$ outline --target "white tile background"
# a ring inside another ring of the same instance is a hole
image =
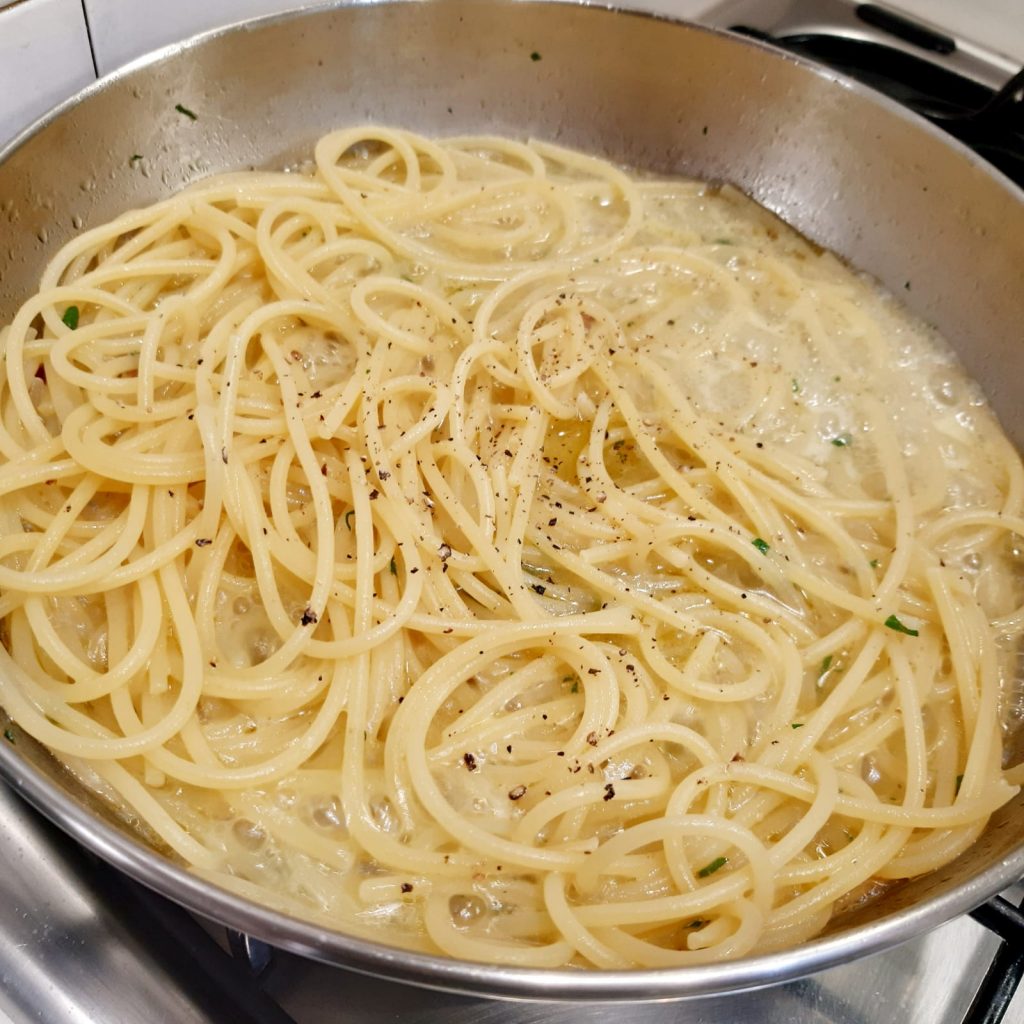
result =
[[[35,118],[95,78],[88,37],[91,32],[96,68],[101,75],[151,50],[201,31],[247,18],[302,6],[314,6],[321,0],[0,0],[0,147]],[[1003,54],[1018,63],[1024,63],[1024,0],[887,0],[889,4]],[[695,19],[714,4],[714,0],[619,0],[624,4]]]
[[[95,79],[84,13],[80,0],[24,0],[0,9],[0,145],[45,112]]]

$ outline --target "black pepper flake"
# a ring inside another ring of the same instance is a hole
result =
[[[409,893],[413,891],[413,884],[408,882],[403,882],[400,887],[403,894]]]
[[[212,539],[208,538],[197,538],[195,542],[196,546],[201,548],[212,544]]]
[[[604,793],[603,800],[607,802],[615,797],[615,790],[613,784],[607,782],[604,787],[605,792]]]
[[[383,470],[379,470],[378,475],[379,479],[383,482],[389,479],[391,475],[389,471]]]
[[[469,752],[463,754],[463,760],[467,768],[471,771],[477,770],[477,762],[475,756]]]
[[[226,464],[228,463],[228,453],[226,447],[222,447],[221,452],[221,458],[223,463]]]
[[[544,595],[546,589],[544,585],[540,584],[535,584],[530,588],[539,595]]]
[[[303,612],[301,619],[301,625],[306,626],[306,625],[315,624],[318,622],[318,617],[311,607],[307,607]]]

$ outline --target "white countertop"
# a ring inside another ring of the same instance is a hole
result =
[[[304,0],[0,0],[0,146],[47,110],[94,79],[151,50],[211,28],[301,5]],[[1003,54],[1016,64],[1024,64],[1024,0],[891,0],[887,5],[930,22],[959,37]],[[696,20],[715,4],[715,0],[618,0],[621,4]],[[312,7],[318,0],[306,0]]]

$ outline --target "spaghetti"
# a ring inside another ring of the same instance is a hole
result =
[[[469,959],[530,966],[659,967],[709,962],[795,944],[817,934],[842,908],[957,857],[1019,786],[1022,771],[1002,766],[1002,738],[1024,617],[1020,579],[1024,479],[1019,458],[945,347],[870,284],[728,187],[631,177],[604,161],[546,144],[482,137],[430,141],[407,132],[367,126],[324,136],[309,168],[214,177],[70,241],[4,333],[0,405],[0,701],[15,721],[134,821],[154,844],[225,887],[350,933]]]

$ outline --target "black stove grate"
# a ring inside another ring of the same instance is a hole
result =
[[[1002,943],[987,972],[964,1019],[963,1024],[998,1024],[1003,1020],[1015,992],[1024,974],[1024,899],[1017,908],[1008,900],[997,896],[971,913],[973,919],[1001,937]]]
[[[956,51],[956,40],[874,5],[862,4],[855,8],[856,17],[876,31],[913,44],[921,55],[872,39],[826,32],[802,31],[773,33],[744,24],[731,25],[732,31],[772,44],[791,53],[822,63],[883,93],[952,134],[1024,188],[1024,72],[1018,74],[997,91],[931,59],[934,55],[945,56]]]

